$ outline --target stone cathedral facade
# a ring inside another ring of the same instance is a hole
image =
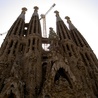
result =
[[[34,11],[29,23],[25,23],[25,13],[27,9],[26,8],[22,8],[22,12],[21,13],[11,27],[8,32],[0,49],[0,98],[98,98],[98,61],[95,54],[93,52],[91,48],[84,38],[74,25],[71,22],[69,17],[67,16],[66,18],[69,25],[69,30],[67,27],[62,19],[61,19],[58,11],[55,11],[56,17],[56,34],[52,27],[50,27],[49,36],[49,38],[43,38],[42,35],[40,22],[38,12],[38,8],[39,7],[35,6]],[[42,44],[49,44],[51,45],[47,48],[50,50],[47,51],[42,48]]]

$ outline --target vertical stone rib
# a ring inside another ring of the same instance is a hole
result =
[[[67,19],[67,23],[69,24],[69,28],[73,39],[76,44],[77,45],[82,47],[86,46],[87,48],[89,46],[87,42],[86,43],[86,39],[85,41],[84,38],[76,28],[71,22],[69,17],[67,16],[64,18]]]
[[[56,24],[57,28],[56,26],[57,30],[57,33],[60,37],[61,40],[66,39],[71,39],[71,36],[67,27],[64,23],[62,19],[60,18],[59,13],[58,11],[53,12],[56,13]]]

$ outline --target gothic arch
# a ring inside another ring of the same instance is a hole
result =
[[[54,84],[57,80],[58,82],[60,78],[64,79],[65,80],[69,83],[70,87],[72,87],[72,83],[70,78],[68,74],[65,70],[64,68],[59,68],[59,70],[57,70],[54,78]]]
[[[54,64],[53,63],[52,70],[52,77],[55,77],[57,71],[61,68],[63,68],[65,71],[66,74],[67,72],[69,79],[72,79],[74,83],[76,80],[76,79],[74,75],[70,69],[69,65],[68,65],[64,62],[60,62],[62,63],[58,62]]]
[[[15,94],[11,92],[10,94],[6,94],[3,98],[17,98]]]
[[[6,82],[5,85],[1,92],[0,97],[0,98],[22,98],[20,97],[19,88],[19,83],[16,79],[12,78],[9,78],[7,82],[6,80],[7,84]],[[15,81],[14,82],[14,80],[15,80]],[[13,96],[14,97],[12,97],[12,96]]]

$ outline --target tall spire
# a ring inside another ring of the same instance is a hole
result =
[[[53,12],[56,13],[57,21],[62,21],[62,20],[59,15],[59,13],[57,10]]]
[[[38,16],[38,9],[40,9],[36,6],[35,5],[34,10],[33,16]]]
[[[75,29],[77,29],[75,27],[71,22],[70,17],[66,16],[65,19],[67,19],[67,23],[69,24],[69,28],[70,30]]]
[[[27,9],[28,8],[24,7],[23,6],[22,11],[19,17],[20,18],[25,19],[25,14],[27,10]]]
[[[14,35],[12,34],[17,35],[22,35],[24,28],[25,20],[24,22],[25,18],[25,13],[27,10],[27,8],[23,7],[22,10],[21,14],[19,16],[16,20],[11,27],[8,32],[8,37],[10,35]]]
[[[86,40],[85,39],[77,29],[71,22],[69,17],[67,16],[64,18],[67,19],[67,23],[69,24],[69,28],[71,33],[70,33],[73,39],[77,46],[84,47],[84,46],[89,47],[89,46]]]
[[[53,12],[56,13],[56,22],[57,34],[59,35],[60,39],[71,39],[71,37],[69,33],[69,31],[67,27],[64,23],[60,16],[58,11],[57,10]]]
[[[20,37],[18,36],[23,36],[24,32],[24,26],[25,22],[24,21],[25,13],[27,9],[24,7],[23,9],[22,7],[22,12],[21,13],[13,24],[9,30],[7,35],[5,39],[5,41],[2,45],[2,54],[8,55],[11,54],[9,55],[13,55],[17,54],[16,51],[13,50],[16,50],[16,46],[17,47],[19,46],[17,45],[21,42],[19,41]],[[11,39],[9,39],[9,36],[11,36]],[[16,38],[17,35],[18,38]],[[18,48],[17,49],[18,50]]]
[[[36,5],[34,8],[34,12],[31,18],[28,28],[27,35],[32,34],[40,34],[41,36],[41,29],[40,22],[38,14],[38,7]]]

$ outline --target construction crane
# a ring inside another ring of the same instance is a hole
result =
[[[41,16],[40,20],[43,19],[43,37],[47,38],[47,34],[46,27],[46,16],[49,12],[56,4],[54,3],[50,8],[45,14],[41,14]]]
[[[43,19],[43,37],[46,38],[47,38],[47,34],[46,25],[46,16],[50,11],[56,4],[54,3],[50,8],[45,14],[41,14],[41,16],[40,20]],[[44,44],[44,48],[46,51],[46,44]]]

